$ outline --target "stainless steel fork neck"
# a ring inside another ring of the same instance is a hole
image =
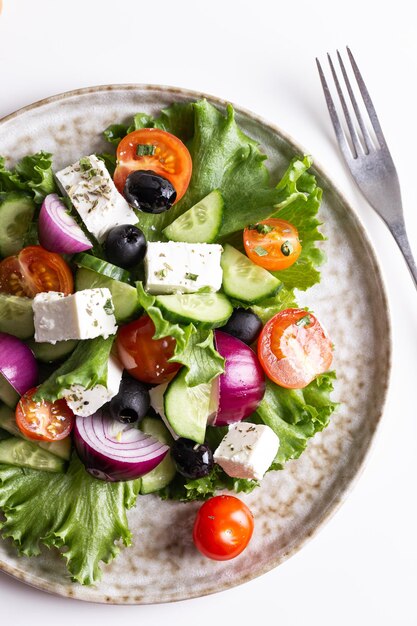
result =
[[[399,218],[396,220],[392,220],[390,223],[386,222],[388,227],[392,234],[403,255],[414,282],[415,287],[417,288],[417,266],[415,262],[405,227],[404,218]]]

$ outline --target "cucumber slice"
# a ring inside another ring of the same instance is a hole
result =
[[[69,355],[74,350],[78,343],[78,341],[73,340],[61,341],[54,344],[43,342],[36,342],[32,339],[25,342],[35,355],[36,359],[45,363],[49,363],[60,360]]]
[[[178,242],[199,243],[212,243],[216,238],[220,230],[222,222],[224,202],[221,194],[219,190],[214,190],[199,202],[172,222],[172,223],[162,231],[168,239]]]
[[[211,412],[211,397],[212,383],[206,383],[189,388],[185,381],[185,377],[187,372],[186,368],[182,368],[168,386],[164,396],[164,411],[167,419],[174,432],[180,437],[188,438],[198,443],[204,443],[206,427],[208,418]]]
[[[7,406],[14,410],[18,402],[20,397],[17,392],[4,376],[0,373],[0,400],[4,402]]]
[[[130,278],[130,273],[126,270],[86,253],[78,253],[73,257],[73,261],[77,266],[92,270],[107,277],[124,282],[128,282]]]
[[[159,465],[141,478],[141,484],[140,493],[144,495],[160,490],[170,483],[176,474],[176,468],[169,451]],[[173,444],[173,438],[164,424],[161,419],[146,417],[140,422],[140,429],[145,433],[153,436],[160,441],[169,445]]]
[[[228,244],[225,244],[221,260],[221,264],[223,271],[223,289],[228,296],[250,304],[254,304],[274,295],[278,292],[282,285],[281,281],[275,277],[268,271],[252,262],[249,258]]]
[[[0,463],[21,467],[29,468],[51,472],[63,472],[65,468],[65,461],[47,451],[42,449],[35,443],[27,440],[11,437],[0,442]]]
[[[107,277],[92,270],[84,268],[79,268],[76,273],[75,280],[76,290],[80,290],[98,287],[102,288],[106,287],[110,289],[115,310],[116,322],[122,322],[127,320],[134,316],[140,309],[140,305],[138,299],[137,289],[127,283]]]
[[[6,193],[0,193],[0,255],[5,257],[13,255],[20,251],[23,247],[25,238],[33,217],[35,205],[32,199],[22,193],[14,192],[8,192]]]
[[[33,300],[29,298],[0,293],[0,331],[13,335],[21,339],[28,339],[34,335],[34,329],[32,305]]]
[[[219,293],[197,293],[195,294],[182,294],[162,295],[156,297],[156,303],[162,311],[164,317],[173,322],[187,324],[192,323],[197,324],[202,328],[215,328],[223,326],[227,321],[233,312],[233,308],[227,297]]]
[[[62,440],[54,442],[38,441],[30,441],[34,444],[65,461],[69,461],[71,454],[71,438],[68,437]],[[16,423],[15,412],[3,404],[0,408],[0,428],[8,432],[9,434],[19,438],[26,439],[21,432]]]

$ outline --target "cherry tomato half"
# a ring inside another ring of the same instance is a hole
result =
[[[180,200],[187,190],[190,181],[192,170],[192,161],[189,151],[180,139],[165,131],[157,129],[148,129],[144,128],[131,132],[120,141],[117,148],[117,165],[114,175],[114,182],[118,190],[122,195],[127,176],[132,172],[138,170],[150,170],[167,179],[172,183],[177,194],[176,201]],[[139,156],[137,152],[140,145],[154,146],[154,154]]]
[[[229,560],[239,555],[247,546],[253,534],[254,524],[253,516],[249,508],[238,498],[228,495],[220,495],[209,499],[202,505],[197,514],[193,530],[193,541],[198,550],[207,557],[216,560]]]
[[[299,256],[302,248],[300,243],[297,229],[290,223],[280,219],[274,218],[270,218],[263,221],[245,228],[243,236],[245,250],[247,255],[253,262],[262,267],[269,270],[274,271],[286,269],[295,263]]]
[[[181,364],[168,361],[174,354],[176,342],[173,337],[166,337],[157,340],[153,339],[155,332],[155,325],[148,315],[143,316],[120,328],[117,336],[116,343],[119,357],[124,367],[132,377],[149,384],[162,384],[170,381],[180,368]]]
[[[320,374],[324,372],[330,367],[333,356],[333,350],[331,341],[317,319],[313,314],[300,309],[287,309],[278,313],[267,322],[262,331],[258,343],[258,356],[264,370],[269,378],[282,387],[298,389],[305,387]]]
[[[32,388],[25,393],[21,398],[16,408],[16,422],[19,429],[25,437],[32,439],[52,442],[64,439],[69,435],[73,427],[74,421],[74,414],[68,406],[65,400],[61,399],[52,403],[45,400],[39,401],[34,401],[33,396],[38,388]]]
[[[22,249],[17,256],[8,257],[0,262],[0,292],[21,296],[33,297],[38,293],[49,291],[57,291],[68,295],[74,291],[73,277],[70,268],[60,255],[46,250],[40,246],[30,246]]]

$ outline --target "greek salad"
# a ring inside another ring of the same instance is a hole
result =
[[[248,507],[234,494],[247,493],[258,487],[267,472],[281,469],[288,460],[298,458],[316,432],[324,430],[336,405],[330,398],[335,373],[330,370],[334,346],[313,311],[297,306],[295,290],[306,290],[320,280],[319,266],[324,260],[317,214],[322,193],[310,171],[310,157],[294,157],[279,181],[272,181],[259,145],[239,128],[231,105],[224,112],[204,100],[192,103],[176,103],[155,117],[139,112],[129,124],[115,123],[103,132],[110,146],[107,153],[82,155],[60,171],[53,167],[52,155],[44,152],[26,156],[11,167],[0,157],[0,512],[1,535],[12,540],[22,555],[38,555],[42,545],[59,548],[72,578],[82,584],[95,584],[101,577],[100,562],[108,562],[119,553],[118,542],[132,542],[125,512],[148,494],[184,501],[204,500],[195,520],[193,537],[196,548],[211,559],[224,560],[237,556],[249,543],[255,522]]]

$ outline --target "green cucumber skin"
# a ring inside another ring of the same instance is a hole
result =
[[[0,373],[0,400],[4,402],[7,407],[11,410],[14,410],[18,402],[20,397],[16,390],[12,386],[4,376]]]
[[[31,442],[43,449],[65,461],[69,461],[71,454],[71,441],[70,436],[60,441],[50,442],[38,440]],[[7,406],[3,405],[0,408],[0,427],[11,435],[24,439],[25,438],[19,429],[16,423],[14,411]]]
[[[77,291],[85,289],[99,287],[103,288],[106,287],[110,289],[115,310],[115,317],[117,322],[126,322],[135,316],[140,310],[137,291],[134,287],[118,280],[100,274],[91,269],[83,268],[79,268],[76,273],[75,280],[75,284]]]
[[[140,493],[144,495],[156,492],[169,484],[176,474],[176,468],[169,451],[159,465],[150,472],[142,476]],[[151,435],[163,443],[168,445],[172,445],[173,439],[171,435],[161,419],[146,417],[140,422],[140,429],[147,434]]]
[[[255,264],[246,256],[228,244],[225,244],[221,260],[221,264],[223,271],[223,281],[222,286],[225,293],[232,298],[250,304],[256,304],[277,294],[282,287],[281,281],[275,277],[267,270]],[[249,267],[254,266],[255,280],[248,282],[248,279],[239,279],[233,269],[234,265],[239,261],[244,263]],[[242,289],[238,287],[242,281]]]
[[[213,293],[215,294],[188,294],[172,295],[156,296],[156,303],[161,310],[165,318],[174,323],[186,324],[198,324],[198,328],[207,329],[218,328],[225,324],[233,312],[233,307],[224,294]],[[175,305],[183,300],[194,301],[198,298],[203,300],[211,297],[218,301],[223,310],[221,315],[214,319],[212,319],[216,314],[211,312],[207,317],[211,319],[202,320],[196,315],[188,314],[183,311],[181,313]]]
[[[47,451],[42,449],[36,443],[23,439],[19,439],[11,436],[10,438],[0,441],[0,463],[21,467],[57,473],[65,471],[65,461]]]
[[[169,384],[164,395],[164,412],[167,419],[174,432],[180,437],[184,437],[192,440],[198,443],[204,443],[210,403],[210,396],[211,384],[198,385],[195,387],[188,387],[185,381],[186,371],[186,367],[182,369]]]
[[[60,360],[69,355],[75,348],[78,343],[76,340],[60,341],[55,344],[40,342],[35,342],[32,338],[26,342],[28,346],[34,354],[37,360],[41,361],[44,363],[49,363]]]
[[[34,328],[32,304],[33,300],[29,298],[0,293],[0,332],[4,332],[15,336],[21,339],[28,339],[34,335]]]
[[[35,209],[35,205],[32,199],[22,193],[16,192],[4,192],[0,194],[0,256],[6,257],[16,254],[22,249],[26,235],[32,220]]]
[[[164,229],[163,233],[171,241],[191,243],[212,243],[216,240],[221,228],[223,218],[224,202],[221,194],[219,190],[214,190],[190,209],[180,216]],[[194,224],[190,227],[186,225],[187,221],[198,222],[198,212],[201,208],[208,213],[209,219],[202,223]]]
[[[126,270],[94,256],[83,252],[77,254],[73,257],[73,261],[78,267],[82,267],[93,271],[109,278],[123,282],[128,282],[130,279],[130,273]]]

